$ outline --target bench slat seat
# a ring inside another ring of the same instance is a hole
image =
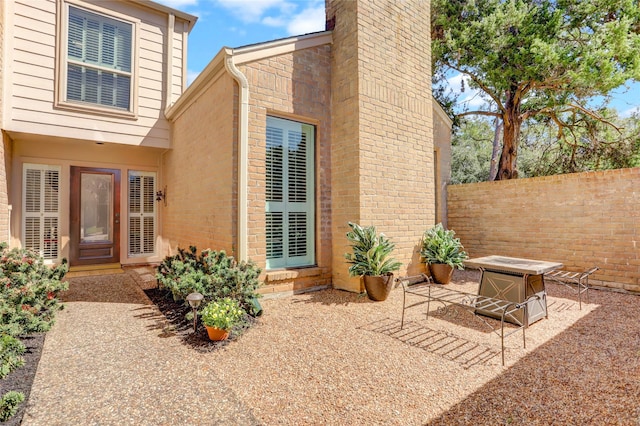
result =
[[[504,338],[520,330],[523,334],[523,345],[526,349],[526,341],[525,330],[528,326],[526,311],[528,304],[540,300],[541,296],[535,295],[520,303],[469,293],[434,283],[429,276],[422,274],[416,276],[404,277],[396,279],[403,285],[403,308],[401,324],[401,330],[404,326],[405,310],[427,303],[427,311],[426,315],[428,320],[431,302],[438,302],[448,305],[456,305],[473,310],[473,314],[482,314],[487,312],[495,314],[500,318],[501,323],[500,328],[502,359],[502,363],[504,367]],[[504,328],[505,318],[517,324],[517,328],[506,334]],[[525,322],[519,322],[513,314],[521,310],[525,310]],[[417,296],[422,298],[409,303],[407,296]]]
[[[572,286],[575,285],[576,287],[575,291],[578,293],[579,307],[581,311],[582,299],[582,294],[586,293],[587,303],[589,303],[589,276],[591,275],[600,269],[597,265],[593,267],[581,272],[570,271],[561,269],[554,270],[545,274],[545,278],[557,282],[573,289]]]

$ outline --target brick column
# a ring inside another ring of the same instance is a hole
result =
[[[435,214],[435,186],[434,182],[430,39],[430,2],[422,0],[397,1],[385,0],[326,0],[327,21],[334,23],[332,58],[332,185],[333,287],[354,291],[362,291],[359,280],[349,278],[343,255],[349,249],[345,235],[348,229],[347,222],[354,221],[364,225],[374,225],[398,245],[394,256],[404,264],[401,274],[417,272],[423,268],[419,261],[419,241],[424,230],[434,224]]]

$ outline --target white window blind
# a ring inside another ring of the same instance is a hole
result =
[[[23,164],[23,246],[37,251],[45,260],[54,261],[59,261],[59,226],[60,220],[59,216],[60,198],[60,167],[35,164]]]
[[[128,180],[129,184],[128,193],[129,207],[128,222],[129,226],[128,253],[130,257],[141,256],[147,256],[155,254],[156,229],[156,206],[155,202],[156,182],[156,177],[155,172],[130,171]]]
[[[266,135],[266,211],[265,215],[267,268],[272,269],[282,267],[309,266],[315,263],[314,226],[314,127],[306,124],[272,117],[268,117]]]
[[[71,6],[68,7],[67,74],[67,101],[83,102],[130,111],[131,100],[133,24],[121,21]]]

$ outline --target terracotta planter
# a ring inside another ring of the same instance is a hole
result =
[[[387,273],[389,274],[378,276],[369,276],[365,275],[363,278],[366,291],[368,296],[371,300],[378,301],[384,301],[388,296],[392,288],[393,284],[393,273]]]
[[[229,336],[229,331],[223,330],[218,328],[205,325],[209,338],[214,341],[226,340]]]
[[[453,268],[446,264],[429,264],[429,268],[432,276],[436,283],[445,284],[449,283],[451,281],[453,273]]]

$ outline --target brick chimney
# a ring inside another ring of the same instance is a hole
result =
[[[347,266],[342,255],[350,250],[345,235],[350,221],[365,225],[373,225],[396,243],[395,257],[404,264],[399,274],[412,274],[424,270],[424,265],[420,264],[419,245],[422,233],[435,222],[434,150],[431,82],[430,5],[429,0],[326,0],[327,23],[333,25],[332,66],[332,138],[331,159],[332,187],[333,287],[358,292],[363,290],[359,280],[348,276]]]

